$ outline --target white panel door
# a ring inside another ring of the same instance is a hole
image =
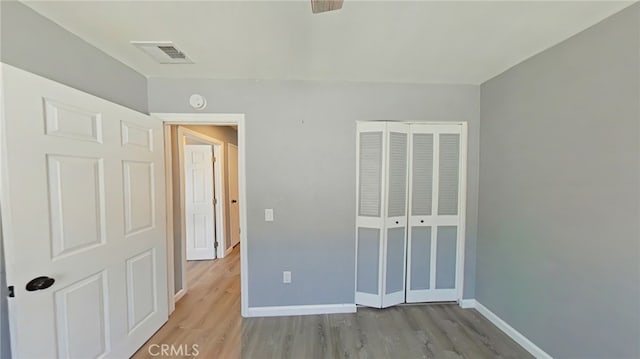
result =
[[[464,217],[464,182],[466,166],[464,152],[466,140],[466,128],[462,125],[412,124],[411,129],[410,140],[409,217],[406,302],[454,301],[459,298],[463,274],[459,269],[463,259]]]
[[[381,308],[383,304],[383,281],[385,275],[383,265],[384,252],[385,206],[386,197],[385,190],[386,177],[385,173],[386,157],[386,122],[360,122],[357,127],[356,151],[357,155],[356,191],[356,283],[355,304]]]
[[[387,126],[386,137],[386,159],[385,184],[386,190],[383,250],[382,263],[383,279],[382,308],[403,303],[405,299],[406,246],[407,214],[408,162],[408,141],[409,128],[408,124],[389,122]]]
[[[3,236],[7,261],[7,283],[14,288],[15,298],[10,298],[10,316],[12,323],[12,347],[15,358],[85,358],[106,357],[121,358],[131,356],[167,319],[167,281],[162,123],[134,111],[27,72],[2,64],[4,110],[2,120],[2,208]]]
[[[240,242],[240,223],[239,219],[240,209],[238,186],[238,147],[232,144],[228,144],[228,149],[229,187],[229,199],[228,197],[229,204],[230,228],[230,248],[236,245]]]
[[[186,260],[209,260],[215,258],[214,182],[213,171],[213,154],[211,145],[185,145],[184,151],[185,195]]]

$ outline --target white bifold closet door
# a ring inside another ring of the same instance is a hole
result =
[[[407,203],[408,173],[409,125],[401,123],[372,122],[359,124],[358,129],[357,147],[358,155],[357,187],[356,280],[356,303],[373,307],[382,308],[405,302],[406,263]]]
[[[460,263],[463,259],[463,246],[464,224],[462,220],[464,210],[462,188],[462,182],[464,178],[464,168],[462,152],[464,138],[463,127],[459,125],[425,125],[417,124],[411,126],[410,141],[409,216],[406,302],[453,301],[459,298],[458,291],[461,287],[462,274],[458,270]]]
[[[461,262],[463,258],[464,208],[464,152],[466,137],[466,127],[462,124],[441,125],[437,124],[411,124],[395,122],[359,122],[357,132],[356,287],[355,300],[357,304],[382,308],[406,302],[452,301],[459,299],[462,286]]]

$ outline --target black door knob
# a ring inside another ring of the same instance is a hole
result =
[[[233,200],[230,202],[234,203],[237,203],[237,200]]]
[[[26,286],[26,290],[29,291],[34,291],[46,289],[50,287],[54,284],[55,280],[52,278],[45,276],[41,276],[36,278],[35,278],[28,282]]]
[[[420,223],[424,223],[424,220],[421,220]]]

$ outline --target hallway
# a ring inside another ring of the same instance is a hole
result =
[[[222,259],[210,261],[187,261],[187,274],[188,292],[176,305],[175,311],[171,315],[167,322],[132,358],[152,358],[163,357],[151,355],[158,353],[160,348],[153,344],[164,344],[173,345],[175,349],[181,347],[184,353],[194,353],[192,345],[197,344],[199,358],[236,358],[240,357],[242,322],[240,311],[240,246],[236,246],[231,253]],[[175,355],[175,357],[190,357],[186,355]]]

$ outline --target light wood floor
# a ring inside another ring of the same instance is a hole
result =
[[[527,352],[473,309],[462,309],[454,304],[407,305],[380,310],[360,307],[356,314],[342,314],[243,319],[240,314],[240,279],[239,248],[235,247],[231,255],[221,260],[188,262],[188,281],[189,291],[177,305],[168,322],[135,354],[133,358],[155,358],[148,353],[151,344],[198,345],[199,358],[290,358],[294,359],[319,358],[521,358],[532,358]]]

